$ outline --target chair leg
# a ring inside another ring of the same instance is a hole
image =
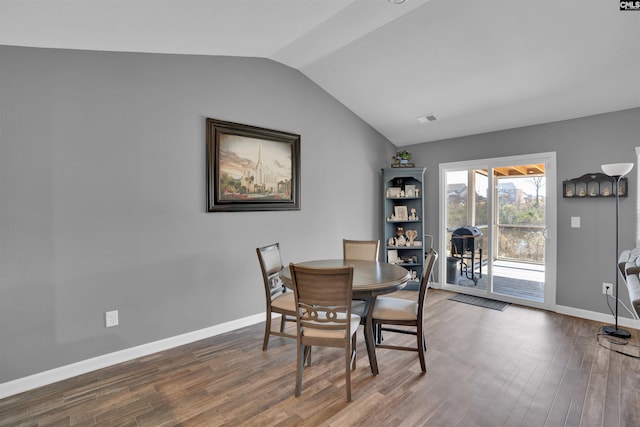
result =
[[[383,340],[382,331],[382,324],[378,323],[376,323],[374,327],[374,331],[376,336],[376,344],[381,344]]]
[[[417,346],[418,354],[422,372],[426,372],[425,352],[426,350],[426,342],[422,328],[419,326],[416,334],[417,338]]]
[[[267,312],[265,327],[265,333],[263,342],[263,346],[262,350],[265,351],[267,350],[269,339],[271,327],[271,313]]]
[[[347,401],[351,403],[351,371],[350,367],[351,363],[351,349],[345,349],[345,369],[346,387],[346,391]]]
[[[304,365],[304,360],[306,356],[307,352],[307,346],[300,344],[298,346],[297,355],[296,378],[295,395],[296,397],[300,396],[301,392],[302,384],[302,380]]]
[[[311,366],[311,358],[312,346],[305,346],[304,356],[304,360],[303,367],[306,363],[306,366]]]
[[[351,347],[351,352],[350,350],[351,356],[350,355],[351,360],[352,370],[356,371],[356,361],[357,357],[356,346],[356,334],[353,334],[352,342]]]
[[[286,315],[284,314],[283,313],[281,317],[280,328],[280,332],[283,333],[284,333],[285,325],[285,321]]]

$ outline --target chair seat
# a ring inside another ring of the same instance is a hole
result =
[[[388,297],[381,297],[376,300],[374,309],[372,314],[374,319],[385,320],[417,320],[418,304],[414,301],[405,299]]]
[[[318,338],[344,338],[346,331],[344,330],[339,330],[317,329],[312,327],[306,326],[304,329],[303,334],[304,336]],[[360,316],[351,313],[351,336],[355,333],[360,323]],[[324,325],[330,325],[331,322],[327,323],[318,323]]]
[[[289,311],[294,312],[296,311],[295,305],[294,294],[293,292],[287,292],[272,300],[271,305],[275,308]]]

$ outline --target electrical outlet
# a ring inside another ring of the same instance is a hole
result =
[[[613,285],[610,283],[603,282],[602,287],[602,293],[605,294],[612,296],[613,296]]]
[[[118,310],[113,310],[115,311],[109,311],[105,313],[105,325],[106,327],[110,327],[117,326],[119,323],[118,314]]]

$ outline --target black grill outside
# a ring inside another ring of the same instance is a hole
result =
[[[482,248],[482,238],[483,234],[476,226],[464,226],[453,231],[451,237],[451,246],[453,254],[463,254],[466,252],[474,252]]]

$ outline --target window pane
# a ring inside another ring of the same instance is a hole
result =
[[[447,191],[447,229],[450,231],[468,224],[468,175],[467,171],[461,171],[447,172],[447,181],[446,185]]]
[[[534,262],[544,262],[544,253],[545,241],[544,237],[545,215],[545,176],[522,176],[520,177],[498,177],[498,222],[500,226],[498,240],[498,258]]]

